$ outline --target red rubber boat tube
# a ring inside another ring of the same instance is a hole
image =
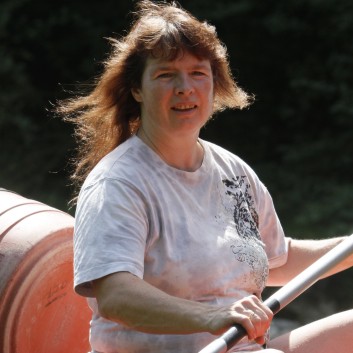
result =
[[[353,234],[328,252],[276,292],[263,302],[273,311],[274,315],[282,309],[316,282],[327,272],[346,258],[353,253]],[[234,325],[221,336],[202,349],[199,353],[225,353],[247,334],[245,330],[241,325]]]

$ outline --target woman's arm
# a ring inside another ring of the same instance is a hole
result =
[[[296,240],[292,239],[289,243],[288,256],[287,262],[283,266],[270,270],[268,286],[283,286],[330,250],[343,241],[347,237],[338,237],[334,238],[319,240]],[[349,257],[344,261],[343,261],[322,277],[327,277],[341,271],[353,266],[353,254]]]
[[[241,324],[246,330],[251,339],[257,339],[258,343],[263,343],[263,337],[272,319],[272,313],[256,296],[250,296],[229,306],[215,306],[171,296],[127,272],[118,272],[94,281],[93,286],[100,314],[107,319],[118,322],[135,330],[149,333],[170,334],[186,334],[200,332],[208,332],[219,335],[235,323]]]

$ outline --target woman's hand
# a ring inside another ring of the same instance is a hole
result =
[[[273,316],[272,311],[266,306],[254,295],[244,298],[234,303],[229,307],[218,308],[215,312],[215,316],[210,320],[210,332],[216,334],[220,334],[226,331],[231,325],[240,324],[245,329],[250,340],[254,340],[260,344],[265,344],[265,335],[271,323]]]

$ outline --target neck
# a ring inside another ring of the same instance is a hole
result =
[[[165,139],[154,137],[151,133],[150,135],[142,125],[138,131],[137,136],[146,144],[167,164],[177,169],[188,171],[196,171],[202,164],[204,153],[203,148],[197,137],[188,141],[184,139],[179,140],[175,138]]]

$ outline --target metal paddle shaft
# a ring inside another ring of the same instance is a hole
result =
[[[273,311],[274,315],[275,314],[282,309],[317,281],[327,272],[346,258],[353,253],[353,234],[324,255],[276,292],[263,302]],[[220,337],[216,339],[200,351],[198,353],[225,353],[241,339],[246,336],[246,331],[241,325],[234,325]]]

